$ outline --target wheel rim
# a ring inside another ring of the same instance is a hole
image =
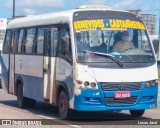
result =
[[[66,96],[63,94],[61,94],[59,104],[60,113],[63,114],[65,114],[67,110],[67,103]]]

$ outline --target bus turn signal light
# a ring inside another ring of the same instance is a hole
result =
[[[76,79],[76,83],[80,85],[83,84],[83,81],[77,80]]]

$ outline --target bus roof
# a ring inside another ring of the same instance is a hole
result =
[[[110,11],[125,12],[129,13],[131,12],[121,10],[117,10],[101,8],[95,8],[97,9],[89,8],[91,9],[87,8],[79,8],[75,9],[66,11],[56,12],[44,14],[29,16],[24,17],[15,19],[9,22],[8,27],[7,25],[7,29],[11,29],[25,27],[34,26],[45,25],[61,23],[72,22],[73,17],[73,13],[79,11],[92,11],[90,10],[95,11],[93,10],[102,11],[100,10],[105,11]],[[131,14],[133,14],[132,12]]]

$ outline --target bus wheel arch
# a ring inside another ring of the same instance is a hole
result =
[[[31,99],[24,96],[24,92],[23,85],[24,87],[23,82],[23,81],[21,77],[19,76],[16,81],[15,88],[16,93],[15,91],[15,93],[17,97],[17,103],[19,108],[24,108],[29,107],[30,108],[34,108],[36,104],[36,100]]]
[[[67,86],[66,86],[63,84],[59,84],[57,90],[57,98],[56,99],[59,112],[60,118],[63,119],[69,119],[71,115],[71,110],[69,108],[69,96]]]
[[[60,93],[62,90],[65,91],[69,99],[69,95],[67,85],[64,84],[66,83],[61,82],[57,82],[56,87],[56,106],[58,106],[58,101]]]
[[[16,89],[17,103],[19,108],[25,108],[26,104],[26,100],[27,100],[24,96],[23,87],[23,83],[21,79],[17,79],[16,84]]]
[[[144,115],[145,109],[141,110],[130,110],[130,112],[131,116],[136,117],[142,117],[143,113]]]
[[[17,77],[15,84],[15,95],[17,95],[17,90],[19,85],[21,85],[23,88],[23,81],[21,77],[19,77],[21,76]]]

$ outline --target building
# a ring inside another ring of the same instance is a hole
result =
[[[156,35],[156,15],[150,14],[142,14],[141,17],[143,21],[144,21],[146,25],[150,35]]]
[[[142,14],[142,11],[140,10],[127,10],[130,12],[136,15],[142,19],[147,27],[148,30],[150,35],[155,35],[156,33],[156,15],[150,14]]]
[[[2,50],[3,42],[5,35],[7,24],[7,19],[4,19],[0,18],[0,52]]]

